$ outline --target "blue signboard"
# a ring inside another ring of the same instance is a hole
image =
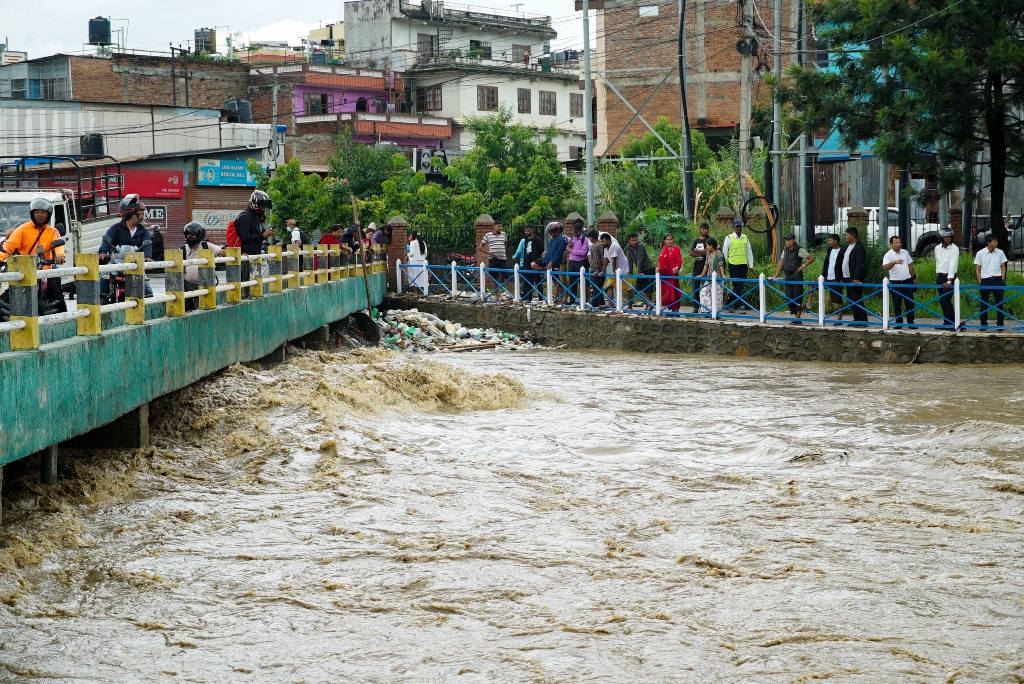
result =
[[[257,184],[254,176],[248,172],[245,161],[209,159],[198,159],[198,186],[253,186]]]

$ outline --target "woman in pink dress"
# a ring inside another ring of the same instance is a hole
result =
[[[672,234],[666,234],[663,240],[663,244],[658,259],[658,272],[662,276],[661,285],[661,302],[662,308],[678,312],[681,296],[681,291],[679,287],[679,281],[673,278],[679,275],[682,262],[680,248],[675,243]]]

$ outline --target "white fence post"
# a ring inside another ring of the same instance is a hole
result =
[[[547,302],[548,306],[554,306],[554,301],[552,269],[548,268],[546,271],[546,286]]]
[[[519,275],[519,264],[515,263],[513,268],[514,274],[514,302],[518,303],[521,301],[521,297]]]
[[[954,323],[954,331],[959,330],[961,323],[961,309],[960,286],[960,279],[955,277],[953,283]]]
[[[662,284],[659,270],[656,270],[655,277],[655,315],[660,316],[662,312]]]
[[[826,308],[824,278],[823,276],[819,276],[818,281],[818,318],[819,326],[824,327],[825,323]]]
[[[719,306],[717,294],[717,272],[712,269],[711,276],[710,290],[711,292],[711,320],[717,320],[718,306]]]
[[[884,277],[882,283],[882,330],[888,330],[889,314],[890,310],[889,305],[889,284],[890,282],[888,277]]]
[[[400,295],[402,292],[402,263],[399,257],[396,261],[396,293]]]
[[[623,311],[623,293],[622,286],[621,269],[616,269],[615,273],[616,277],[616,311],[620,313]]]
[[[459,290],[458,285],[458,281],[456,261],[455,263],[454,259],[451,263],[451,282],[452,298],[457,300]]]
[[[759,323],[765,323],[766,313],[766,289],[764,272],[761,272],[758,277],[759,307]]]
[[[486,301],[486,287],[485,268],[482,262],[479,266],[479,284],[480,290],[479,295],[480,301]]]
[[[585,267],[580,267],[579,296],[579,311],[585,311],[586,293],[587,288],[586,283],[586,278]]]

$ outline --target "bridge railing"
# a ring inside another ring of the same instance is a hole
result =
[[[887,277],[880,283],[832,283],[821,277],[814,281],[775,279],[762,274],[753,279],[684,276],[609,274],[521,269],[489,269],[484,266],[437,265],[399,262],[396,271],[396,291],[417,290],[424,294],[484,303],[504,300],[517,303],[538,300],[552,306],[603,312],[626,312],[645,315],[755,321],[761,323],[796,322],[822,327],[831,324],[883,329],[914,328],[941,330],[987,330],[990,318],[1000,331],[1024,333],[1024,287],[965,285],[957,278],[949,285],[891,283]]]
[[[199,258],[185,259],[179,249],[168,252],[169,260],[147,262],[140,252],[126,254],[124,263],[99,265],[99,254],[77,254],[75,266],[39,270],[35,257],[18,255],[8,258],[8,273],[0,273],[0,282],[9,284],[10,320],[0,324],[0,333],[9,332],[11,351],[38,349],[40,342],[40,327],[77,320],[77,336],[99,336],[102,332],[102,313],[125,311],[125,325],[141,325],[147,322],[146,305],[165,303],[165,317],[186,316],[186,300],[197,299],[199,311],[218,308],[217,294],[224,293],[227,306],[239,303],[244,297],[257,298],[294,288],[314,286],[347,278],[386,271],[386,251],[376,244],[367,250],[366,266],[355,254],[345,254],[339,244],[271,246],[266,254],[243,255],[240,248],[225,248],[226,256],[216,257],[211,249],[199,250]],[[38,316],[39,284],[43,279],[75,277],[77,302],[75,311]],[[100,287],[103,276],[120,273],[125,275],[125,300],[102,305]],[[146,296],[146,270],[164,269],[165,294]],[[197,288],[186,291],[185,267],[198,266],[199,282]],[[215,269],[218,264],[225,264],[226,282],[219,285]],[[249,278],[242,280],[242,264],[249,264]]]

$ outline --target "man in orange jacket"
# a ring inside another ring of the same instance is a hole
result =
[[[37,247],[41,246],[48,257],[52,251],[54,261],[58,264],[64,263],[65,253],[63,245],[52,249],[53,241],[61,238],[59,232],[48,223],[53,213],[53,204],[44,198],[36,198],[30,205],[30,214],[31,220],[15,228],[8,238],[0,244],[0,262],[6,261],[10,255],[31,255],[37,252]]]

